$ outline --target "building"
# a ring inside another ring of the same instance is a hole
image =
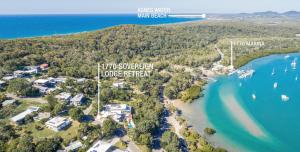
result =
[[[4,100],[6,101],[2,102],[2,106],[6,106],[11,105],[17,102],[15,101],[17,100],[12,99],[10,100]]]
[[[35,80],[34,83],[35,85],[44,86],[48,86],[50,83],[48,79],[37,79],[39,80]]]
[[[115,84],[114,82],[112,86],[115,88],[124,88],[125,83],[123,82],[115,82]]]
[[[69,103],[67,102],[69,102],[71,98],[71,94],[69,93],[64,92],[60,93],[60,94],[55,96],[55,98],[59,99],[61,101]]]
[[[65,149],[66,152],[75,151],[81,147],[82,145],[82,144],[78,139],[77,141],[70,143]]]
[[[49,88],[47,87],[36,85],[35,85],[32,87],[39,89],[39,92],[42,94],[46,94],[47,93]]]
[[[55,117],[46,122],[45,125],[50,129],[57,132],[63,129],[71,124],[71,121],[67,118],[56,116],[58,117]]]
[[[84,100],[84,96],[81,92],[80,94],[78,94],[75,96],[70,100],[71,102],[71,104],[75,105],[73,106],[78,106],[82,105],[82,103]]]
[[[78,84],[83,84],[86,80],[86,78],[80,78],[76,80]]]
[[[124,120],[129,119],[127,118],[131,116],[131,109],[132,109],[131,107],[126,105],[127,104],[108,104],[104,106],[104,110],[102,111],[101,112],[102,116],[106,118],[109,117],[110,117],[116,121],[118,122],[122,122]]]
[[[96,142],[87,152],[107,152],[112,151],[112,144],[111,144],[100,140]]]
[[[24,112],[20,113],[17,115],[11,118],[11,122],[12,121],[17,124],[18,124],[18,125],[23,123],[25,116],[26,116],[33,113],[33,112],[37,112],[39,109],[39,107],[36,107],[32,106],[30,107],[26,110]]]
[[[9,75],[10,76],[6,76],[2,78],[2,79],[6,81],[10,81],[16,78],[17,77],[13,76]]]
[[[48,70],[49,65],[47,64],[41,64],[40,67],[40,69],[44,71],[44,70]]]

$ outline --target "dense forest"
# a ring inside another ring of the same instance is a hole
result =
[[[198,23],[190,23],[174,25],[149,26],[131,25],[123,25],[97,31],[71,35],[5,40],[0,40],[0,78],[26,66],[32,66],[45,63],[49,64],[49,69],[45,75],[54,77],[60,76],[92,78],[96,76],[97,63],[120,63],[124,62],[145,63],[154,63],[154,69],[151,76],[146,78],[124,78],[130,86],[123,89],[110,88],[112,80],[102,79],[101,101],[105,104],[123,101],[133,107],[133,118],[137,128],[126,130],[130,138],[138,144],[144,145],[150,149],[153,143],[153,136],[158,135],[163,125],[164,106],[161,101],[161,97],[165,96],[171,99],[179,99],[189,102],[199,97],[205,81],[195,75],[195,71],[200,67],[211,68],[214,62],[220,60],[220,55],[215,50],[215,46],[219,47],[226,57],[222,62],[225,66],[229,64],[230,46],[230,41],[263,41],[266,45],[259,47],[235,47],[234,52],[236,61],[234,66],[241,66],[255,58],[275,53],[290,52],[297,51],[300,47],[300,38],[295,36],[300,32],[300,27],[293,24],[271,25],[259,23],[232,21],[205,21]],[[53,138],[32,142],[32,137],[26,136],[18,139],[19,134],[15,132],[11,125],[0,124],[1,136],[0,146],[11,140],[13,146],[26,144],[28,148],[37,147],[34,151],[44,151],[42,144],[53,142],[56,150],[61,146],[57,143],[63,139]],[[112,136],[115,130],[124,129],[108,119],[103,126],[94,126],[87,123],[81,123],[78,136],[88,136],[95,139],[100,135],[104,138]],[[189,151],[227,151],[209,144],[204,137],[186,127],[182,132],[183,136],[188,139],[187,143]],[[81,86],[69,79],[65,86],[61,86],[64,91],[67,87],[72,85],[71,94],[82,92],[88,97],[95,98],[96,92],[96,82],[91,79]],[[35,95],[36,90],[30,87],[29,82],[17,79],[8,84],[7,92],[14,92],[18,95]],[[180,145],[177,135],[167,130],[161,136],[161,146],[168,151],[179,151]],[[55,115],[62,110],[64,105],[54,103],[52,95],[46,97],[49,104],[48,111]],[[13,110],[16,105],[0,110],[1,117],[7,118],[13,114],[18,113]],[[71,108],[68,114],[75,120],[80,121],[83,114],[81,110]],[[13,151],[10,146],[6,145],[7,149]],[[0,93],[0,101],[4,98]],[[111,83],[106,84],[106,80]]]

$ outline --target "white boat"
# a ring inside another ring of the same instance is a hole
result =
[[[252,99],[255,100],[256,100],[256,95],[254,94],[252,94]]]
[[[278,83],[276,82],[273,84],[273,88],[276,89],[278,87]]]
[[[284,71],[285,71],[285,74],[288,70],[287,69],[287,66]]]
[[[281,95],[281,97],[282,101],[286,101],[284,102],[289,101],[289,97],[286,95]]]
[[[287,55],[283,57],[285,58],[286,59],[287,59],[291,56]]]
[[[273,68],[271,75],[275,75],[275,69]]]
[[[296,76],[295,78],[296,82],[298,80],[298,76]]]
[[[292,69],[296,69],[296,64],[297,66],[296,60],[295,58],[291,64]]]

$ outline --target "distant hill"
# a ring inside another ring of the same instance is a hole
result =
[[[290,11],[282,13],[280,13],[272,11],[264,11],[266,12],[261,12],[247,13],[243,13],[237,14],[238,16],[245,17],[272,17],[270,18],[279,17],[298,17],[296,18],[300,17],[300,12],[296,11]]]
[[[289,11],[281,14],[284,14],[282,15],[293,17],[300,17],[300,12],[296,11]]]

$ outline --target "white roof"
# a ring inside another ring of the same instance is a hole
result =
[[[32,106],[30,107],[26,110],[24,112],[20,113],[17,115],[11,118],[12,121],[16,122],[25,118],[25,116],[32,113],[33,112],[35,112],[39,110],[39,107],[36,107]]]
[[[83,99],[84,95],[81,93],[79,94],[78,94],[71,99],[72,102],[77,101],[81,101]]]
[[[113,145],[111,144],[100,140],[94,144],[87,152],[105,152]]]
[[[3,106],[5,106],[13,103],[17,101],[13,99],[11,100],[6,100],[3,102],[2,103]]]
[[[1,79],[6,80],[8,80],[6,81],[14,79],[16,77],[12,76],[6,76]]]
[[[62,125],[64,123],[68,121],[70,121],[66,118],[57,116],[58,117],[55,117],[46,122],[46,125],[55,126],[53,127],[58,127]]]
[[[33,82],[38,83],[42,83],[40,84],[48,83],[50,81],[46,79],[39,79]]]
[[[79,148],[83,145],[82,144],[81,142],[77,140],[77,141],[71,143],[64,149],[67,151],[71,151]]]
[[[60,94],[55,97],[57,98],[64,99],[68,99],[72,96],[71,95],[70,93],[63,92],[61,93]]]
[[[5,84],[7,82],[0,80],[0,85],[3,84]]]

